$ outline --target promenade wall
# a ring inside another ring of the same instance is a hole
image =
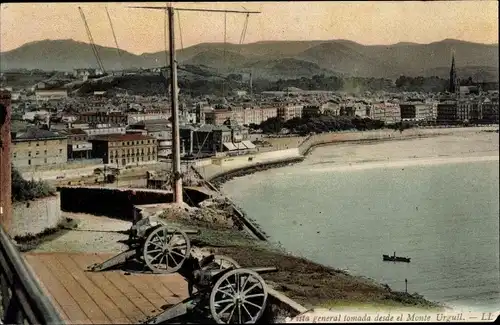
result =
[[[62,220],[60,205],[60,196],[58,193],[57,195],[30,201],[13,203],[12,212],[12,224],[9,233],[12,237],[21,236],[25,236],[29,234],[34,235],[41,233],[47,229],[57,227]]]
[[[173,195],[172,191],[149,189],[117,188],[110,188],[94,186],[83,187],[79,186],[63,186],[58,188],[61,197],[60,202],[61,211],[79,213],[86,213],[96,215],[101,215],[132,221],[135,215],[135,205],[142,205],[164,203],[169,203],[173,202]],[[184,191],[187,197],[194,201],[189,204],[196,204],[208,198],[209,194],[195,188],[185,187]]]

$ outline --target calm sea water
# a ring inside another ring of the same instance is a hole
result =
[[[288,251],[326,265],[347,270],[353,274],[363,275],[389,285],[396,290],[405,291],[405,278],[408,279],[408,291],[417,292],[432,300],[443,302],[458,309],[477,311],[495,311],[500,309],[499,230],[499,161],[463,163],[361,170],[347,172],[324,169],[313,171],[308,163],[263,172],[235,179],[225,184],[223,190],[276,241],[280,242]],[[382,262],[382,254],[393,254],[394,250],[398,256],[412,257],[411,264]]]

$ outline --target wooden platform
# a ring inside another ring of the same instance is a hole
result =
[[[144,321],[147,317],[161,313],[165,308],[187,298],[187,282],[178,274],[161,275],[129,273],[121,271],[85,272],[88,266],[105,260],[113,255],[106,254],[64,253],[25,253],[24,257],[36,275],[42,288],[51,299],[64,320],[69,324],[124,324]]]

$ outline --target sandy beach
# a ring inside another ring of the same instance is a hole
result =
[[[417,158],[410,160],[406,160],[386,162],[373,162],[358,163],[347,165],[322,168],[313,168],[309,170],[314,172],[337,171],[352,171],[373,169],[380,168],[401,168],[413,166],[428,166],[453,163],[469,163],[474,162],[495,161],[499,161],[499,156],[479,156],[477,157],[462,157],[440,158]]]
[[[472,132],[470,133],[456,134],[425,138],[420,138],[392,141],[378,141],[359,143],[345,143],[320,147],[314,149],[313,153],[307,157],[303,164],[307,171],[351,171],[378,168],[402,168],[406,166],[425,166],[450,163],[463,163],[485,161],[499,161],[499,137],[497,132]],[[329,165],[324,167],[321,165]]]

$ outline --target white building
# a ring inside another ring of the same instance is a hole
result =
[[[24,113],[23,117],[22,118],[23,120],[32,121],[36,118],[44,119],[50,115],[49,111],[41,110],[39,111],[33,111]]]
[[[35,97],[37,101],[38,101],[59,100],[67,98],[68,96],[67,90],[63,89],[64,90],[57,89],[49,90],[41,89],[37,89],[35,92]]]

